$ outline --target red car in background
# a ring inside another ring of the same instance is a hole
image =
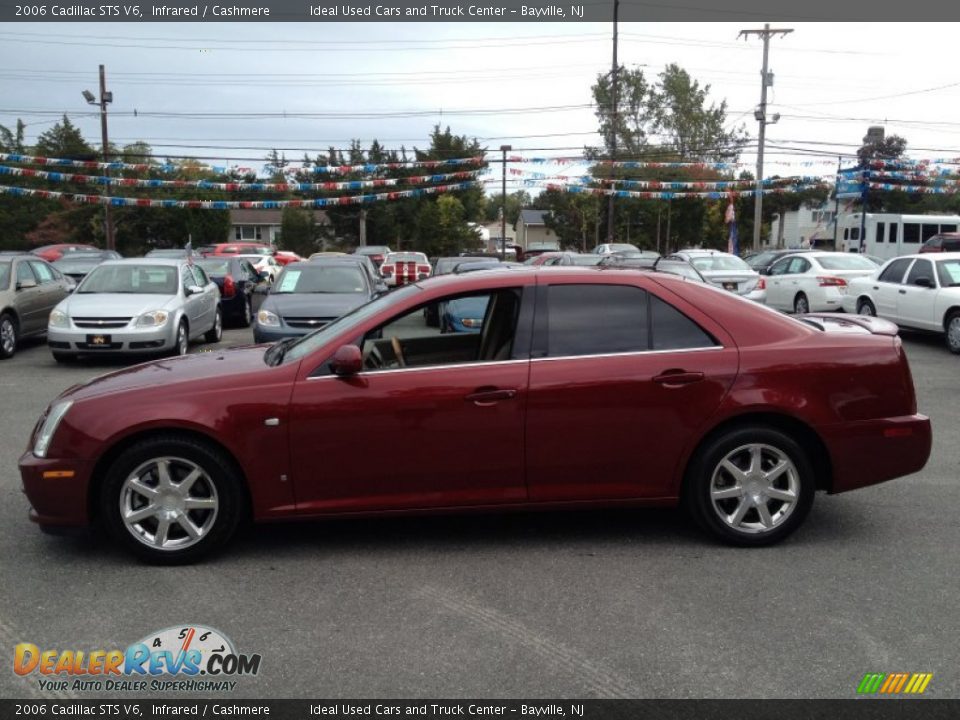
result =
[[[419,252],[393,252],[386,255],[379,269],[385,284],[391,287],[397,287],[424,279],[430,276],[432,268],[426,255]]]
[[[275,250],[269,244],[254,242],[231,242],[229,243],[218,243],[208,246],[204,246],[202,253],[206,256],[235,255],[275,255]]]
[[[281,251],[277,250],[274,255],[275,260],[281,265],[285,266],[293,262],[299,262],[303,260],[303,258],[294,252],[286,251]]]
[[[684,506],[703,528],[722,541],[741,546],[767,545],[782,540],[801,525],[818,490],[838,494],[921,470],[931,450],[931,421],[918,413],[909,365],[893,324],[876,318],[827,314],[792,318],[708,285],[659,272],[567,267],[454,273],[401,287],[298,339],[184,356],[118,370],[66,390],[46,408],[35,427],[19,466],[32,518],[47,530],[100,523],[118,544],[155,563],[187,562],[226,544],[246,517],[258,521],[388,513],[605,506]],[[479,333],[431,333],[422,320],[426,305],[480,297],[486,308]],[[431,453],[410,452],[426,438],[481,438],[483,452],[464,452],[462,442],[437,443]],[[357,438],[376,437],[376,456],[389,462],[357,461]]]
[[[82,252],[100,252],[99,248],[93,246],[81,244],[53,244],[39,247],[32,250],[32,254],[36,255],[51,263],[62,258],[64,254],[77,251]]]

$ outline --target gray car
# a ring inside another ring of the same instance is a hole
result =
[[[57,362],[70,361],[79,355],[152,354],[186,355],[190,339],[202,337],[208,342],[219,342],[222,332],[222,317],[219,305],[220,294],[217,285],[207,277],[203,269],[186,260],[139,258],[104,262],[90,272],[72,295],[58,304],[50,315],[47,331],[49,348]]]
[[[31,254],[0,256],[0,359],[7,359],[14,355],[22,338],[41,335],[47,330],[47,321],[51,310],[70,293],[75,284],[44,260]]]
[[[386,289],[382,283],[375,284],[361,264],[352,259],[332,257],[304,262],[288,264],[270,290],[258,313],[254,329],[254,338],[257,343],[272,342],[291,337],[297,337],[320,328],[372,299]]]
[[[701,249],[681,250],[669,256],[668,260],[680,260],[688,262],[703,276],[707,283],[737,294],[742,297],[760,303],[766,303],[766,286],[759,273],[754,270],[744,261],[735,255],[717,250]]]

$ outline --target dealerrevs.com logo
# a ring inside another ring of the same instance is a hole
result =
[[[21,676],[37,676],[40,690],[66,690],[124,692],[155,691],[163,692],[180,691],[231,691],[236,688],[238,676],[255,676],[260,670],[261,654],[239,654],[230,639],[217,630],[199,625],[173,626],[149,635],[123,650],[66,650],[42,649],[35,644],[26,642],[16,645],[14,652],[14,672]]]

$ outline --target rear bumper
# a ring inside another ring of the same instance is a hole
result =
[[[925,466],[930,454],[932,442],[932,432],[929,418],[919,414],[915,415],[858,422],[819,428],[820,435],[828,447],[833,465],[833,485],[830,492],[839,493],[875,484],[917,472]]]
[[[37,457],[29,450],[18,461],[24,491],[31,505],[30,518],[44,529],[53,531],[65,528],[78,528],[89,524],[87,483],[87,472],[84,464],[74,460],[68,461]],[[71,477],[44,477],[44,473],[52,472],[60,474],[73,473]]]

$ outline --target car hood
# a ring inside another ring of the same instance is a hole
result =
[[[261,307],[282,316],[323,317],[338,317],[365,303],[370,299],[364,294],[352,293],[347,294],[303,293],[271,293]]]
[[[246,346],[156,360],[128,367],[99,376],[85,383],[73,386],[63,393],[60,397],[79,400],[149,387],[161,386],[171,393],[178,384],[196,383],[206,389],[225,383],[229,384],[234,375],[270,370],[264,361],[265,346]]]
[[[61,301],[59,310],[64,310],[72,317],[133,317],[154,310],[175,308],[178,296],[155,294],[93,293],[88,294],[76,293]]]

